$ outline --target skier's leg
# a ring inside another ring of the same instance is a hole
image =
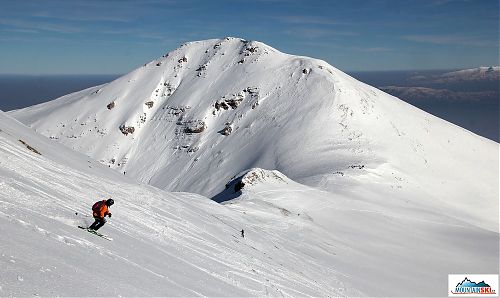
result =
[[[106,223],[106,221],[103,217],[101,220],[100,218],[98,222],[94,228],[95,231],[96,229],[96,231]]]
[[[96,226],[98,225],[99,221],[98,217],[97,219],[96,217],[94,223],[90,226],[87,228],[90,229],[96,230]]]

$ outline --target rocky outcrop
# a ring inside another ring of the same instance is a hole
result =
[[[122,133],[126,136],[129,134],[133,134],[135,130],[135,128],[131,126],[129,126],[121,125],[119,128]]]
[[[200,133],[204,131],[206,129],[206,125],[204,121],[200,120],[190,120],[192,121],[187,121],[183,123],[184,127],[184,132],[190,134],[196,133]]]
[[[18,141],[24,145],[25,145],[27,149],[39,155],[41,155],[41,153],[36,149],[28,144],[24,141],[20,139]]]

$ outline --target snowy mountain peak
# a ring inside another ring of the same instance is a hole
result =
[[[498,267],[498,144],[426,113],[379,90],[358,81],[320,60],[284,54],[261,43],[228,38],[189,43],[107,84],[83,90],[46,103],[8,113],[53,140],[45,139],[0,112],[0,173],[6,178],[0,182],[1,224],[12,237],[5,237],[6,286],[0,286],[0,293],[15,296],[39,295],[92,296],[97,285],[102,295],[195,296],[406,296],[417,280],[430,286],[417,288],[416,295],[435,296],[442,292],[442,279],[451,272],[494,272]],[[75,227],[92,221],[90,206],[107,195],[114,197],[113,217],[104,228],[116,241],[106,241]],[[99,161],[57,147],[57,141]],[[111,268],[121,274],[112,274],[95,268]],[[42,288],[26,279],[51,285]],[[129,176],[151,185],[136,184]],[[163,189],[182,193],[166,193]]]
[[[500,66],[482,66],[480,67],[460,70],[433,75],[423,76],[421,75],[412,77],[411,80],[417,82],[436,83],[440,84],[449,83],[455,83],[477,81],[500,81]]]
[[[204,76],[207,72],[212,63],[216,64],[216,60],[221,59],[220,55],[228,57],[226,60],[235,60],[235,64],[242,65],[246,63],[256,62],[256,58],[262,55],[268,55],[271,53],[280,53],[277,50],[261,42],[255,41],[249,41],[239,38],[227,37],[223,39],[216,39],[188,42],[182,45],[178,48],[157,59],[145,64],[145,66],[154,66],[166,69],[173,67],[177,70],[184,69],[194,70],[193,74],[200,77]]]
[[[14,116],[51,138],[97,159],[110,167],[132,175],[148,183],[174,190],[187,190],[186,185],[198,185],[196,191],[212,195],[223,185],[211,182],[209,187],[193,183],[192,179],[200,180],[190,174],[191,178],[167,179],[164,171],[172,167],[179,169],[213,167],[213,162],[206,159],[216,156],[220,166],[235,156],[226,148],[230,144],[235,148],[252,139],[241,154],[261,151],[261,160],[245,161],[245,166],[231,162],[231,169],[221,168],[222,179],[217,179],[217,183],[228,179],[240,171],[256,166],[274,168],[269,164],[271,151],[263,147],[260,137],[269,138],[270,134],[262,135],[258,132],[268,127],[278,135],[287,136],[289,129],[301,134],[318,129],[320,118],[329,116],[314,115],[320,110],[327,111],[334,101],[336,76],[352,79],[320,60],[284,54],[262,43],[235,38],[226,38],[187,43],[179,48],[108,84],[81,91],[35,107],[13,112]],[[347,107],[338,100],[339,108],[346,112]],[[302,117],[307,116],[319,119],[311,122]],[[148,157],[141,153],[148,151]]]
[[[469,69],[460,70],[446,73],[442,75],[442,79],[447,78],[451,80],[478,80],[482,79],[493,80],[500,80],[500,66],[483,66],[480,67]]]
[[[498,160],[497,143],[482,138],[422,111],[392,96],[356,80],[321,60],[282,53],[262,43],[233,38],[188,43],[112,82],[68,95],[47,103],[11,112],[14,117],[45,135],[89,156],[122,173],[154,186],[171,191],[188,191],[212,197],[222,192],[227,181],[239,173],[254,168],[277,170],[296,182],[334,192],[353,192],[353,197],[360,196],[370,188],[371,199],[384,201],[377,208],[394,208],[386,204],[386,195],[393,198],[399,203],[409,201],[447,210],[453,208],[457,217],[462,217],[491,228],[497,228],[495,210],[480,208],[495,202],[498,196],[497,171],[490,166],[492,160]],[[484,205],[471,203],[469,194],[474,194]],[[449,168],[462,169],[450,173]]]

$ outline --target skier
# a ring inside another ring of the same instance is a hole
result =
[[[111,199],[96,202],[92,207],[93,215],[95,221],[88,229],[96,231],[106,223],[105,216],[111,217],[111,213],[109,211],[109,207],[114,204],[114,200],[110,198]]]

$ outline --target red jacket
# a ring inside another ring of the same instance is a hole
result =
[[[99,201],[94,204],[92,208],[93,213],[93,217],[100,218],[104,218],[105,216],[110,214],[108,207],[106,204],[106,200],[102,200],[104,201]]]

